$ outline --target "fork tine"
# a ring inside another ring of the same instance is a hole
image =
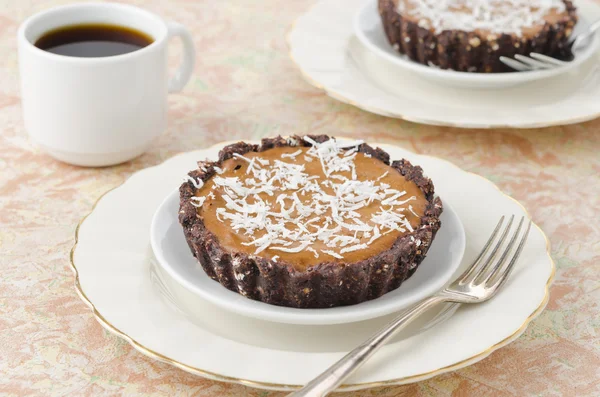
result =
[[[528,71],[532,70],[532,68],[522,63],[510,58],[503,56],[501,56],[499,60],[508,66],[518,71]]]
[[[562,66],[568,63],[545,55],[533,52],[531,53],[530,54],[531,58],[544,62],[557,66]]]
[[[506,216],[502,216],[498,222],[492,234],[488,240],[480,253],[475,260],[469,267],[457,280],[464,280],[472,274],[475,268],[477,268],[484,255],[487,253],[492,243],[495,239],[498,232],[504,221],[505,217]]]
[[[473,282],[479,278],[491,265],[499,250],[505,241],[513,223],[515,217],[516,216],[512,215],[498,242],[495,246],[492,251],[483,264],[478,266],[474,271],[474,275],[470,278],[463,280],[466,282]]]
[[[511,260],[504,270],[500,271],[499,269],[496,273],[499,273],[498,280],[490,287],[486,287],[492,289],[494,294],[499,290],[508,279],[513,270],[516,263],[523,249],[528,237],[532,222],[531,220],[530,220],[522,238]],[[492,275],[496,277],[496,274]]]
[[[531,219],[529,222],[514,254],[507,266],[504,266],[505,259],[512,248],[518,236],[524,221],[526,220],[524,216],[519,223],[519,226],[501,258],[493,269],[484,281],[486,288],[500,288],[508,278],[524,247],[531,228]],[[490,287],[486,284],[498,276],[498,280]]]
[[[529,66],[535,70],[552,68],[555,66],[554,65],[543,62],[524,56],[520,54],[516,54],[515,59]]]
[[[490,271],[489,267],[485,270],[489,270],[481,277],[479,281],[485,284],[485,283],[489,281],[493,275],[497,273],[498,269],[500,269],[505,262],[507,258],[509,253],[513,246],[518,236],[524,221],[524,217],[522,217],[515,232],[513,234],[499,259],[492,268]]]

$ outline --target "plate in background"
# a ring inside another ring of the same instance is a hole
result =
[[[353,23],[354,33],[361,43],[374,54],[389,61],[401,71],[406,70],[414,73],[433,82],[460,88],[485,89],[492,89],[505,88],[548,78],[566,73],[580,66],[598,51],[600,41],[595,34],[588,44],[579,52],[574,60],[563,66],[545,70],[505,73],[468,73],[442,69],[425,65],[414,61],[393,49],[385,35],[381,19],[377,8],[378,0],[368,0],[356,13]],[[595,21],[590,19],[590,12],[584,7],[579,9],[579,20],[573,31],[573,37],[587,29]],[[595,4],[593,8],[599,8]]]
[[[353,22],[356,12],[364,5],[364,0],[321,0],[296,20],[288,35],[290,55],[308,82],[335,99],[373,113],[389,117],[398,118],[418,123],[463,128],[536,128],[577,123],[600,117],[600,68],[598,54],[579,67],[558,76],[503,89],[489,90],[458,88],[441,85],[422,78],[413,72],[401,69],[389,60],[375,54],[361,43],[353,34]],[[575,4],[588,20],[600,19],[600,6],[589,0],[576,0]]]

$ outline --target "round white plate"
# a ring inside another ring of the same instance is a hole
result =
[[[397,312],[412,305],[442,289],[449,282],[459,266],[465,249],[465,234],[460,220],[449,204],[444,203],[444,211],[441,217],[442,226],[428,252],[427,256],[413,276],[403,283],[401,287],[379,298],[355,305],[323,309],[301,309],[277,306],[249,299],[224,287],[217,282],[208,277],[191,253],[178,220],[179,202],[179,191],[175,190],[168,196],[155,213],[150,230],[150,239],[152,248],[158,263],[166,275],[172,279],[174,288],[185,288],[196,296],[185,306],[193,306],[196,300],[207,300],[216,305],[234,313],[269,321],[293,324],[339,324],[365,320]]]
[[[202,376],[264,388],[289,390],[309,381],[391,319],[391,315],[365,321],[335,325],[295,325],[267,322],[231,313],[206,301],[197,300],[189,313],[178,309],[179,296],[172,295],[163,275],[155,276],[162,268],[153,268],[149,236],[150,225],[154,214],[166,196],[178,187],[189,170],[194,169],[198,159],[217,158],[221,144],[209,149],[181,154],[158,166],[142,170],[100,199],[92,212],[79,226],[72,261],[78,291],[103,326],[124,338],[144,354]],[[422,323],[402,334],[379,352],[341,388],[345,390],[414,382],[468,365],[481,359],[515,339],[545,306],[554,269],[544,234],[534,227],[511,279],[495,298],[483,304],[462,307],[444,322],[421,332]],[[379,145],[394,158],[405,158],[422,166],[426,174],[432,178],[440,195],[456,212],[463,224],[467,240],[464,258],[458,271],[473,260],[502,214],[527,215],[521,205],[498,190],[494,184],[479,176],[466,172],[443,160],[415,154],[394,146]],[[435,314],[427,313],[421,322]]]
[[[442,85],[423,78],[412,70],[402,69],[390,59],[382,57],[369,49],[353,35],[353,22],[355,15],[364,4],[364,0],[321,0],[296,20],[288,36],[290,55],[308,82],[324,91],[333,98],[370,112],[424,124],[440,125],[464,128],[535,128],[576,123],[600,117],[600,67],[597,54],[580,66],[560,75],[503,89],[490,90],[459,88]],[[600,6],[589,0],[576,0],[575,4],[587,22],[600,19]]]
[[[587,46],[577,53],[574,60],[563,66],[545,70],[522,72],[485,74],[487,73],[466,73],[432,67],[416,62],[394,50],[387,40],[378,10],[378,0],[370,0],[365,2],[356,14],[353,23],[354,33],[361,43],[374,54],[389,61],[401,71],[406,70],[411,71],[433,82],[460,88],[472,88],[476,89],[489,88],[505,88],[544,79],[562,74],[578,67],[589,59],[598,49],[599,41],[595,35]],[[573,32],[574,36],[586,30],[594,20],[590,20],[585,8],[581,8],[579,12],[580,18]]]

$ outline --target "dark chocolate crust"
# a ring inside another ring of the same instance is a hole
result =
[[[412,233],[399,237],[392,247],[369,259],[347,264],[324,262],[300,272],[289,263],[281,261],[276,262],[262,257],[239,252],[231,252],[222,247],[215,235],[207,230],[191,201],[197,190],[191,181],[183,183],[180,188],[180,205],[179,220],[183,228],[186,240],[193,254],[199,261],[207,275],[229,289],[252,299],[276,305],[300,308],[321,308],[350,305],[377,298],[388,292],[397,288],[414,273],[424,258],[441,224],[439,218],[443,210],[441,200],[434,196],[434,187],[430,179],[424,176],[421,168],[405,160],[393,161],[391,166],[422,190],[428,203],[419,227]],[[301,136],[286,138],[263,139],[260,145],[241,142],[227,146],[220,153],[217,162],[199,161],[200,168],[189,173],[190,177],[205,182],[215,174],[215,166],[219,167],[235,153],[261,152],[274,147],[289,146],[310,146]],[[389,155],[379,148],[375,149],[363,143],[358,148],[360,152],[367,153],[389,165]],[[331,139],[324,135],[308,135],[318,143]]]
[[[513,59],[516,54],[528,55],[535,52],[563,59],[571,56],[567,42],[577,21],[576,9],[571,0],[563,0],[566,6],[568,16],[555,24],[546,23],[540,32],[532,37],[518,37],[506,34],[491,34],[484,37],[475,32],[471,32],[455,30],[445,30],[438,34],[419,26],[418,23],[404,17],[397,12],[397,0],[378,0],[378,6],[386,36],[391,45],[399,52],[406,55],[411,59],[422,64],[456,71],[486,73],[515,72],[499,60],[502,55]]]

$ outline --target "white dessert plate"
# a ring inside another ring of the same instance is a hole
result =
[[[588,61],[559,75],[506,88],[489,90],[450,86],[433,81],[407,68],[402,68],[388,57],[384,57],[369,48],[354,35],[353,22],[356,14],[365,4],[365,0],[320,0],[295,22],[288,35],[288,42],[291,57],[309,83],[323,90],[333,98],[373,113],[424,124],[448,126],[462,128],[536,128],[577,123],[600,117],[600,66],[598,54],[594,54]],[[600,20],[600,5],[590,0],[576,0],[575,4],[586,21]]]
[[[216,158],[224,143],[208,149],[181,154],[159,165],[138,172],[99,200],[91,214],[79,225],[71,258],[78,292],[105,328],[127,340],[142,353],[200,376],[267,389],[291,390],[309,381],[391,319],[393,314],[365,321],[334,325],[295,325],[263,321],[233,313],[195,297],[193,306],[182,309],[180,293],[192,294],[183,288],[171,290],[160,266],[154,266],[149,234],[152,218],[166,196],[179,186],[187,172],[196,167],[197,159]],[[501,292],[491,301],[481,304],[461,307],[445,321],[425,330],[435,313],[427,313],[412,330],[408,330],[380,351],[339,390],[352,390],[387,385],[415,382],[472,364],[517,338],[545,306],[554,269],[544,234],[534,226],[515,271]],[[502,214],[528,215],[519,203],[499,191],[495,185],[480,176],[463,171],[450,163],[433,157],[418,155],[391,145],[379,145],[394,158],[406,158],[422,167],[435,183],[437,192],[454,210],[463,224],[467,239],[465,254],[458,272],[473,260]]]
[[[407,70],[436,83],[453,86],[460,88],[488,89],[493,88],[505,88],[544,79],[562,74],[578,67],[598,51],[598,46],[600,42],[596,36],[592,38],[587,46],[577,53],[574,60],[563,66],[545,70],[521,72],[488,74],[484,73],[468,73],[442,69],[421,64],[395,51],[389,43],[385,34],[380,16],[377,8],[378,0],[370,0],[365,2],[355,15],[353,25],[355,34],[362,44],[374,54],[389,61],[400,70]],[[580,18],[573,32],[574,36],[584,31],[595,21],[590,20],[585,8],[580,6],[579,14]]]
[[[338,324],[366,320],[399,311],[412,305],[442,289],[449,282],[461,263],[465,247],[465,234],[460,220],[450,205],[444,202],[444,211],[441,217],[442,225],[425,259],[414,274],[397,289],[386,294],[382,297],[355,305],[321,309],[301,309],[277,306],[249,299],[224,287],[208,277],[191,253],[178,220],[179,202],[179,191],[177,190],[167,196],[156,212],[150,228],[150,242],[158,263],[166,276],[172,279],[171,288],[184,288],[191,292],[196,298],[186,302],[188,306],[193,306],[195,300],[206,300],[220,307],[238,314],[268,321],[296,324]]]

